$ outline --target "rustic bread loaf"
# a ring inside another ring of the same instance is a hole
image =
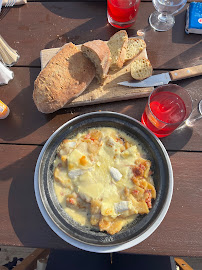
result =
[[[133,61],[131,65],[131,75],[134,79],[138,80],[142,80],[152,75],[152,73],[153,69],[151,64],[149,60],[145,58],[141,58],[143,59],[138,59]]]
[[[107,44],[110,50],[112,59],[110,67],[110,69],[115,70],[122,67],[125,61],[126,56],[126,52],[128,41],[128,36],[126,31],[124,30],[123,30],[116,32],[109,40],[107,43]]]
[[[146,48],[146,44],[144,40],[139,38],[129,38],[126,52],[126,59],[124,60],[129,60],[134,58],[135,57],[145,48]]]
[[[47,65],[40,73],[35,81],[34,86],[33,98],[38,110],[44,113],[50,113],[62,108],[65,104],[70,102],[76,97],[82,93],[92,81],[95,75],[95,68],[92,62],[84,56],[82,52],[72,43],[68,43],[62,47],[60,51],[49,61]]]
[[[96,77],[100,83],[101,83],[106,76],[108,72],[110,66],[111,60],[111,54],[108,46],[105,41],[99,40],[95,40],[84,43],[83,46],[82,44],[81,51],[94,63],[96,70]]]

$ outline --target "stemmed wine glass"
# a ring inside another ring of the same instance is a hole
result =
[[[175,22],[174,16],[173,15],[181,10],[185,5],[187,1],[188,0],[152,0],[154,6],[157,11],[156,11],[150,15],[149,20],[151,27],[158,31],[166,31],[172,28]]]

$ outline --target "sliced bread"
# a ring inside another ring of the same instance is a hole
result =
[[[138,80],[142,80],[152,75],[153,69],[151,64],[149,60],[145,58],[141,58],[143,59],[138,59],[133,61],[131,65],[131,75],[134,79]]]
[[[70,102],[84,91],[93,79],[95,75],[95,68],[92,62],[84,56],[82,52],[72,43],[68,43],[62,47],[60,51],[50,60],[46,66],[40,73],[35,81],[34,85],[33,98],[38,110],[44,113],[51,113],[63,107],[65,104]]]
[[[128,41],[128,36],[126,31],[125,30],[121,30],[117,32],[108,40],[107,44],[110,50],[112,59],[110,67],[111,70],[115,70],[121,68],[123,65],[125,61],[126,56],[126,52]]]
[[[94,63],[96,70],[96,77],[100,83],[101,82],[102,82],[105,77],[106,77],[109,70],[110,65],[111,61],[111,54],[108,46],[105,41],[99,40],[95,40],[84,43],[83,46],[82,44],[81,51]]]
[[[126,52],[126,59],[125,59],[126,61],[132,59],[138,55],[145,47],[146,49],[146,44],[144,40],[139,38],[129,38]]]

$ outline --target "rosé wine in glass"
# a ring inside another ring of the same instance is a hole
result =
[[[138,11],[139,10],[140,0],[107,0],[107,14],[109,23],[113,26],[120,29],[124,29],[129,27],[133,25],[133,24],[136,20]]]
[[[148,103],[145,108],[145,110],[142,116],[141,122],[146,126],[158,137],[164,137],[169,135],[184,121],[188,118],[192,110],[192,102],[190,97],[186,90],[179,86],[170,84],[171,85],[166,85],[156,88],[151,94],[149,98]]]

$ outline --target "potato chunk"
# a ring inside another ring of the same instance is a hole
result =
[[[110,234],[113,235],[119,232],[122,228],[124,224],[124,220],[121,218],[116,218],[115,220],[108,218],[110,217],[105,217],[100,220],[99,225],[100,231],[105,231]]]

